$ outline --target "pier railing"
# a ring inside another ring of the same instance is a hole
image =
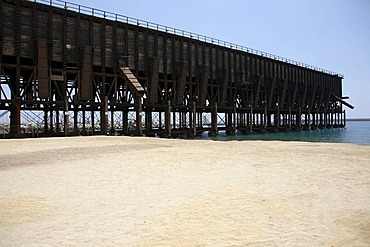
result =
[[[251,48],[239,45],[200,34],[196,34],[191,32],[178,29],[155,23],[142,20],[135,18],[98,9],[77,4],[60,0],[28,0],[34,2],[45,4],[56,7],[61,8],[96,17],[110,20],[117,21],[129,24],[143,27],[172,34],[197,40],[216,45],[257,55],[279,61],[306,68],[328,74],[333,75],[343,78],[345,77],[341,74],[325,69],[310,65],[290,59]]]

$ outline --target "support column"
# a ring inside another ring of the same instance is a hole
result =
[[[196,114],[197,116],[196,107],[196,103],[194,100],[193,105],[193,109],[192,113],[193,117],[192,122],[193,131],[193,135],[196,136],[197,132],[196,131],[197,122],[196,119],[197,121]]]
[[[56,133],[59,134],[60,132],[60,124],[59,121],[60,123],[59,116],[59,109],[57,109],[56,112]]]
[[[316,129],[316,118],[315,113],[312,113],[312,120],[311,129]]]
[[[43,107],[45,107],[44,114],[44,133],[47,133],[48,131],[48,122],[47,120],[48,116],[48,112],[46,106]]]
[[[20,102],[15,102],[17,103],[14,103],[12,108],[10,111],[10,133],[15,136],[17,136],[20,134],[21,116],[21,112],[20,114],[21,109],[21,105]]]
[[[233,130],[233,113],[230,109],[227,113],[227,120],[226,133],[227,135],[231,135],[235,134]]]
[[[67,136],[69,135],[69,110],[68,97],[65,97],[64,104],[64,135]]]
[[[165,111],[165,137],[171,137],[171,103],[172,102],[168,101],[168,105]]]
[[[250,109],[250,115],[248,119],[248,121],[250,129],[250,133],[252,133],[253,129],[253,107],[251,102]]]
[[[261,112],[260,115],[260,132],[265,132],[265,123],[264,119],[265,121],[264,112]]]
[[[332,111],[330,114],[330,125],[332,129],[334,124],[333,125],[334,116],[333,118],[334,113]]]
[[[86,114],[85,109],[82,109],[82,126],[83,124],[82,129],[82,135],[87,135],[86,126]]]
[[[130,133],[129,134],[128,118],[128,109],[124,109],[122,112],[122,130],[124,135],[129,135]]]
[[[267,128],[267,118],[268,114],[267,109],[267,104],[265,104],[264,115],[263,119],[264,131],[265,132]]]
[[[147,135],[152,135],[152,112],[151,108],[147,108],[145,115],[146,135],[149,136]]]
[[[346,125],[346,112],[344,109],[343,113],[344,125],[343,127],[347,126]]]
[[[103,101],[101,107],[101,134],[105,134],[104,135],[107,133],[108,115],[108,96],[104,96]]]
[[[142,107],[141,98],[138,94],[135,98],[136,118],[136,133],[134,133],[138,136],[142,136],[142,120],[141,122]]]
[[[280,110],[278,106],[278,109],[276,113],[274,115],[274,127],[276,130],[280,130]]]
[[[209,132],[209,136],[216,136],[218,134],[217,123],[217,101],[214,106],[214,108],[212,112],[211,113],[211,130]]]
[[[161,130],[163,128],[162,121],[162,111],[159,111],[158,114],[159,114],[158,121],[159,121],[158,128]]]
[[[73,99],[74,115],[74,134],[79,134],[78,127],[78,99],[76,94]]]
[[[110,135],[115,135],[115,131],[114,120],[114,110],[112,105],[111,108],[112,106],[110,113],[111,111],[111,122]]]
[[[92,103],[91,108],[92,109],[91,112],[91,135],[95,135],[95,122],[94,107],[95,109],[94,103]]]
[[[53,128],[54,130],[53,121],[53,107],[52,105],[50,112],[50,132],[53,133],[54,132]]]

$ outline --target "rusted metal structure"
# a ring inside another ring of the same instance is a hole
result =
[[[345,127],[345,113],[342,108],[343,101],[342,92],[342,75],[287,59],[207,37],[75,4],[57,0],[18,1],[14,0],[0,0],[0,117],[9,116],[9,133],[5,133],[6,125],[2,126],[5,138],[30,135],[102,134],[120,132],[126,134],[172,136],[180,134],[194,135],[200,132],[208,131],[210,135],[215,135],[220,130],[226,130],[229,135],[236,132],[293,130],[317,128]]]

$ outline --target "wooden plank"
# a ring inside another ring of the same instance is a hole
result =
[[[303,84],[305,85],[304,90],[301,101],[301,106],[300,104],[301,107],[305,106],[306,101],[306,97],[308,88],[308,84],[306,83],[307,84]]]
[[[82,71],[80,91],[80,96],[81,100],[91,100],[92,96],[92,47],[90,46],[85,46],[84,48],[82,60]]]
[[[315,85],[311,95],[311,99],[309,103],[310,104],[309,107],[311,110],[313,107],[313,105],[315,101],[316,95],[317,86]]]
[[[354,109],[354,106],[346,102],[339,97],[335,95],[333,96],[340,102],[351,109]]]
[[[185,85],[187,73],[188,67],[186,62],[181,62],[179,66],[179,72],[178,76],[176,80],[177,89],[176,96],[176,104],[181,105],[183,104],[183,100],[185,89]]]
[[[210,70],[208,66],[203,66],[202,70],[202,74],[200,78],[200,86],[199,101],[199,105],[201,106],[205,106],[206,104],[206,98],[208,91],[208,79]]]
[[[158,57],[153,57],[151,60],[150,65],[151,63],[151,67],[149,79],[148,85],[149,83],[149,90],[148,103],[151,104],[157,104],[158,102],[158,85],[159,65],[159,61]]]
[[[299,83],[297,82],[295,82],[294,90],[291,103],[291,105],[293,108],[296,103],[297,94],[298,90]]]
[[[275,94],[276,81],[276,77],[273,77],[271,84],[271,85],[268,101],[268,108],[271,108],[272,107],[274,92]]]
[[[286,93],[288,85],[288,80],[284,80],[283,88],[280,101],[279,103],[279,107],[284,107],[285,103]]]
[[[261,76],[258,76],[257,83],[257,87],[255,91],[254,100],[254,107],[257,107],[258,105],[259,99],[260,101],[260,96],[261,88],[262,80]]]
[[[122,74],[128,83],[129,86],[132,92],[136,94],[142,94],[146,91],[144,89],[128,67],[120,67]]]
[[[224,69],[222,72],[221,79],[222,77],[221,84],[221,94],[220,105],[221,107],[225,107],[226,105],[226,101],[228,89],[229,82],[228,79],[228,70]]]
[[[38,39],[36,43],[37,45],[37,68],[38,90],[38,94],[39,98],[44,99],[46,99],[50,97],[50,81],[49,72],[48,59],[47,40],[45,39]]]

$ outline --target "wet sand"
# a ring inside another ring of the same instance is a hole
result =
[[[0,246],[359,246],[370,246],[370,146],[360,146],[345,144],[264,141],[222,142],[194,140],[170,140],[166,139],[101,136],[12,140],[0,140]]]

